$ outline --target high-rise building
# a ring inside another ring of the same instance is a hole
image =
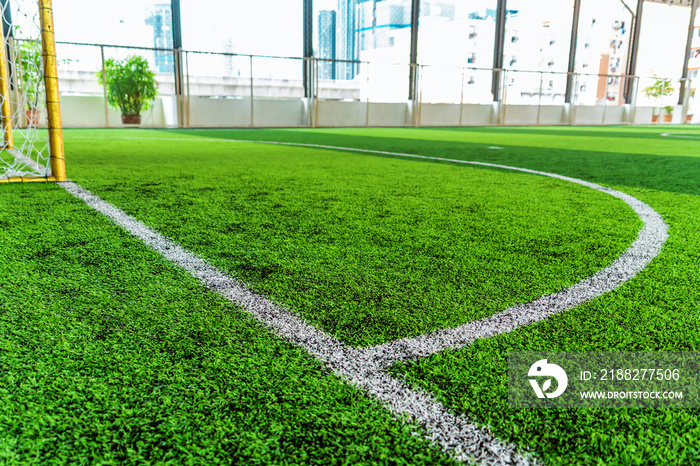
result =
[[[383,49],[394,47],[394,38],[397,30],[404,29],[410,29],[411,21],[410,3],[403,0],[365,0],[358,3],[357,28],[357,45],[360,51]],[[429,3],[425,2],[421,8],[425,9]]]
[[[359,60],[359,50],[357,46],[357,20],[358,0],[338,0],[337,35],[337,58],[343,60],[348,60],[352,61]],[[340,63],[338,67],[337,79],[341,79],[352,80],[356,75],[358,71],[358,66],[351,63]],[[379,0],[371,0],[375,2]]]
[[[336,52],[337,31],[336,22],[336,11],[330,10],[321,10],[318,16],[319,43],[318,58],[325,59],[337,59]],[[334,62],[321,61],[319,64],[319,78],[324,79],[336,79],[337,75],[338,63]]]
[[[224,55],[224,76],[233,76],[240,75],[240,70],[236,69],[233,55]],[[231,38],[227,38],[224,42],[224,52],[229,54],[234,52],[233,40]]]
[[[582,11],[579,22],[578,43],[575,71],[579,74],[577,78],[576,103],[584,105],[616,105],[624,103],[624,81],[630,41],[630,34],[632,18],[624,5],[615,5],[611,4],[604,7],[592,8]]]
[[[159,49],[173,49],[172,24],[170,4],[154,4],[149,9],[150,16],[146,19],[146,24],[152,26],[153,30],[154,48]],[[174,56],[172,52],[164,50],[155,50],[155,66],[158,72],[173,72],[174,66]]]

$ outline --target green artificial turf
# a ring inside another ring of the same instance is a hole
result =
[[[73,157],[72,179],[242,280],[256,291],[268,296],[351,345],[368,346],[468,322],[564,288],[592,275],[622,253],[634,239],[641,223],[628,205],[606,194],[565,181],[518,172],[383,158],[369,155],[299,147],[272,146],[187,137],[173,140],[166,132],[140,132],[145,139],[134,140],[84,139],[67,146]]]
[[[199,283],[55,185],[17,184],[0,188],[0,369],[0,465],[66,464],[169,464],[174,465],[253,464],[451,464],[448,458],[374,402],[333,375],[302,350],[278,339],[226,300],[205,290]]]
[[[628,246],[641,226],[623,202],[583,187],[538,176],[452,164],[328,150],[232,143],[229,139],[282,141],[362,148],[496,163],[552,172],[596,182],[633,195],[657,210],[669,225],[669,242],[647,269],[615,291],[538,324],[422,360],[394,365],[392,373],[432,392],[438,400],[552,464],[693,465],[700,462],[700,410],[514,410],[507,408],[507,353],[514,350],[659,350],[696,351],[700,350],[700,140],[661,137],[662,131],[700,136],[698,127],[421,128],[156,131],[66,131],[68,176],[352,345],[368,345],[460,323],[570,284],[601,268]],[[215,296],[54,186],[0,186],[0,274],[0,367],[0,453],[7,463],[65,462],[100,463],[333,463],[364,464],[430,464],[448,461],[354,389],[345,385],[298,349],[276,339],[233,306]]]

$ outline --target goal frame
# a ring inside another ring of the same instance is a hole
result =
[[[47,120],[50,175],[46,176],[17,176],[0,179],[0,183],[5,182],[66,181],[65,159],[59,95],[56,49],[52,4],[52,0],[38,0],[44,74],[43,79],[45,87],[46,97]],[[4,100],[0,108],[0,115],[2,122],[3,144],[5,149],[13,150],[13,131],[9,98],[8,60],[4,45],[4,36],[0,50],[0,92]]]

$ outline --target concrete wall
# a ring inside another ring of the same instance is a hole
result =
[[[106,117],[104,97],[99,96],[85,96],[61,95],[61,112],[63,127],[121,127],[121,113],[117,110],[110,107]],[[172,111],[168,104],[171,99],[164,97],[158,97],[154,103],[153,107],[142,114],[142,126],[162,127],[167,125],[165,114]]]
[[[568,123],[566,108],[564,105],[543,105],[538,107],[537,105],[506,105],[504,112],[504,125],[559,125],[564,123]]]
[[[410,124],[410,115],[408,103],[369,103],[369,117],[368,122],[370,126],[401,126]]]
[[[189,125],[195,127],[233,127],[252,126],[263,127],[302,126],[306,125],[304,106],[302,99],[254,99],[251,107],[251,98],[225,99],[218,98],[198,97],[189,98]]]
[[[190,125],[197,127],[236,127],[251,126],[251,98],[218,98],[192,97],[189,99]]]
[[[366,102],[352,101],[318,101],[315,111],[315,120],[318,126],[327,126],[331,127],[340,126],[368,126],[368,105]]]
[[[652,107],[611,106],[577,106],[573,108],[567,105],[508,105],[499,112],[497,104],[421,104],[413,111],[409,102],[397,103],[371,103],[355,100],[319,100],[309,116],[306,100],[301,98],[255,98],[251,109],[250,97],[226,98],[214,98],[202,96],[191,96],[186,102],[189,112],[189,127],[250,127],[252,118],[253,127],[289,127],[308,126],[312,115],[319,127],[362,126],[410,126],[416,123],[421,126],[469,126],[496,125],[500,116],[505,125],[559,125],[572,123],[578,125],[622,124],[651,124]],[[103,96],[93,96],[61,95],[62,120],[65,127],[121,127],[120,112],[109,107],[107,123]],[[175,97],[165,95],[156,99],[152,108],[142,114],[142,127],[168,127],[177,126],[177,107]],[[682,124],[682,107],[676,106],[673,123]],[[700,121],[700,115],[694,115],[694,122]]]

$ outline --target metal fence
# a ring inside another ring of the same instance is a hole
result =
[[[688,91],[679,103],[679,89],[686,88],[692,91],[692,83],[676,79],[662,80],[665,87],[659,96],[649,92],[661,78],[630,76],[482,68],[462,66],[417,65],[413,74],[409,64],[255,55],[116,46],[102,44],[58,43],[60,88],[65,108],[80,104],[91,107],[91,121],[80,120],[79,126],[116,126],[119,115],[107,105],[107,89],[97,78],[107,59],[122,59],[135,54],[144,56],[157,76],[160,104],[159,114],[146,119],[145,126],[349,126],[382,124],[395,125],[427,125],[444,120],[452,125],[477,124],[576,124],[578,116],[595,111],[597,123],[644,122],[634,120],[635,110],[642,107],[657,116],[663,107],[671,107],[685,119],[695,105]],[[406,106],[405,118],[380,120],[378,111],[387,116],[393,107],[381,104],[401,104]],[[300,116],[286,119],[275,115],[283,110],[274,102],[289,102]],[[177,93],[174,65],[180,53],[184,79],[181,95]],[[494,108],[492,116],[478,121],[470,117],[477,106]],[[414,76],[418,91],[414,100],[409,100],[409,76]],[[500,95],[492,95],[492,79],[501,79]],[[438,111],[453,112],[449,119],[432,118]],[[202,115],[217,112],[221,118],[215,122]],[[94,112],[98,100],[101,107],[99,119]],[[70,127],[71,117],[64,119]]]

